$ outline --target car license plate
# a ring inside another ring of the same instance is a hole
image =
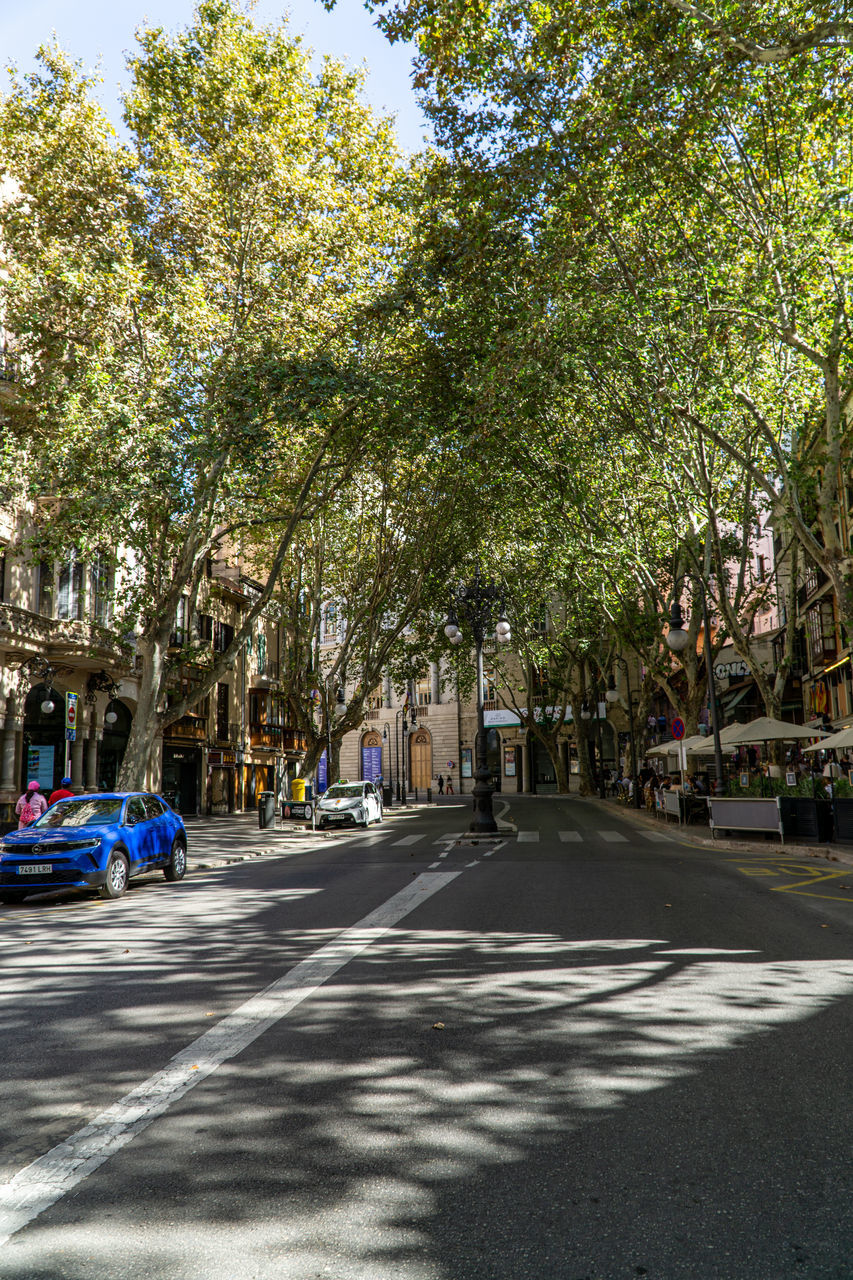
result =
[[[52,864],[47,863],[38,864],[20,865],[18,868],[18,873],[23,875],[30,874],[50,874],[53,869]]]

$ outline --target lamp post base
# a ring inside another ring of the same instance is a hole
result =
[[[494,817],[492,806],[493,787],[490,781],[490,776],[487,768],[483,767],[477,770],[475,783],[473,787],[473,815],[469,828],[470,832],[480,834],[495,834],[498,830],[497,823]]]

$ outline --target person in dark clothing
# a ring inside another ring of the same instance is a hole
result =
[[[444,795],[444,780],[443,775],[439,774],[437,779],[438,791],[439,795]]]

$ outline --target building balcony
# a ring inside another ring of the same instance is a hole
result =
[[[280,752],[297,752],[305,749],[305,743],[304,736],[297,731],[286,727],[264,724],[249,724],[249,743],[252,748]]]
[[[164,730],[164,738],[170,740],[188,740],[200,742],[206,742],[208,737],[207,718],[202,716],[187,713]]]

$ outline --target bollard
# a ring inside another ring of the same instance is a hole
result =
[[[432,794],[432,788],[428,786],[427,791],[427,804],[431,804],[433,799]]]

